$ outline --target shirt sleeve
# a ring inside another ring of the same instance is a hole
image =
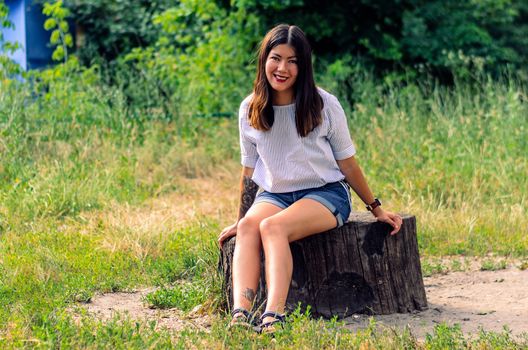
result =
[[[239,132],[240,138],[241,160],[241,164],[246,167],[255,168],[258,159],[258,155],[255,141],[250,137],[248,135],[248,130],[250,127],[247,120],[248,116],[249,104],[246,100],[242,102],[239,111]]]
[[[347,119],[343,109],[336,97],[332,96],[328,99],[327,111],[330,125],[328,135],[328,139],[333,153],[336,160],[342,160],[350,157],[356,154],[356,149],[351,139],[347,123]]]

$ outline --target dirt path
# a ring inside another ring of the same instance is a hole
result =
[[[504,270],[492,271],[479,271],[455,272],[444,275],[437,275],[424,278],[424,282],[429,306],[428,310],[414,314],[401,314],[377,316],[375,318],[378,324],[401,329],[408,325],[417,339],[423,339],[426,333],[432,333],[434,326],[443,322],[452,325],[459,323],[464,334],[478,332],[479,326],[488,331],[501,332],[506,324],[515,336],[528,331],[528,270],[523,271],[513,267]],[[349,328],[354,329],[366,327],[369,321],[367,317],[360,314],[346,319]]]
[[[429,306],[428,310],[413,314],[400,314],[375,316],[378,325],[400,329],[409,326],[417,339],[423,339],[426,333],[432,333],[434,326],[443,322],[452,325],[456,323],[460,324],[464,334],[477,332],[480,327],[488,331],[501,332],[506,324],[514,335],[528,334],[528,270],[523,271],[513,267],[498,271],[479,271],[455,272],[444,275],[435,275],[424,279]],[[91,315],[99,319],[106,320],[118,313],[128,315],[131,319],[156,321],[159,327],[165,327],[172,330],[179,330],[187,326],[195,327],[207,330],[211,323],[210,317],[201,315],[198,309],[186,315],[177,309],[161,310],[152,310],[142,303],[142,296],[151,290],[143,290],[133,293],[113,293],[95,297],[91,303],[83,305]],[[363,315],[355,315],[346,319],[347,327],[353,330],[368,327],[370,317]]]
[[[127,293],[126,292],[110,293],[96,296],[91,302],[84,304],[79,304],[78,306],[85,309],[91,315],[97,319],[104,321],[110,320],[117,315],[140,321],[155,321],[158,329],[162,328],[177,331],[189,326],[207,331],[210,327],[210,317],[206,315],[201,315],[198,308],[188,313],[184,313],[178,309],[166,309],[162,310],[149,308],[142,300],[145,295],[155,290],[153,289],[144,289],[140,291]],[[79,315],[78,311],[73,314]]]

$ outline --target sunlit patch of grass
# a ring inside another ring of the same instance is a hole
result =
[[[449,268],[444,263],[441,259],[437,258],[430,259],[424,258],[421,262],[422,273],[424,277],[429,277],[435,274],[444,274],[448,272]]]
[[[507,269],[509,268],[522,270],[524,260],[513,257],[507,257],[500,255],[490,254],[483,256],[464,256],[460,255],[444,256],[440,257],[421,254],[421,261],[422,273],[424,277],[429,277],[438,274],[445,274],[453,272],[493,271]]]
[[[29,232],[23,235],[8,233],[2,236],[0,242],[0,253],[2,257],[2,275],[0,279],[0,303],[5,306],[0,310],[0,329],[10,324],[21,326],[25,338],[31,332],[27,327],[31,325],[40,324],[53,315],[56,310],[63,310],[74,302],[88,302],[95,292],[107,292],[124,291],[147,285],[167,285],[186,286],[182,291],[187,298],[187,302],[180,301],[176,304],[184,310],[191,309],[198,304],[203,304],[206,310],[216,309],[221,302],[220,294],[221,282],[216,271],[218,252],[212,236],[219,228],[214,225],[203,223],[190,228],[184,228],[168,234],[156,255],[148,254],[141,256],[131,246],[120,246],[110,251],[104,244],[104,236],[110,232],[105,229],[80,234],[69,228],[36,232]]]
[[[457,86],[453,89],[432,86],[419,88],[411,85],[405,88],[397,87],[388,94],[361,94],[362,84],[357,84],[361,99],[351,109],[350,127],[358,148],[358,156],[374,192],[385,201],[387,208],[416,215],[421,248],[426,253],[435,255],[458,254],[482,255],[492,251],[507,255],[525,255],[528,247],[526,232],[528,228],[527,199],[524,189],[528,187],[528,167],[526,131],[528,108],[523,101],[527,93],[512,81],[501,83],[484,80],[480,86]]]
[[[521,227],[528,227],[528,219],[523,211],[515,205],[509,207],[490,205],[485,206],[479,205],[478,211],[470,205],[462,205],[458,209],[430,208],[425,201],[421,205],[413,205],[408,212],[417,216],[418,230],[418,236],[420,247],[425,254],[432,255],[457,255],[457,254],[482,256],[492,252],[503,255],[522,256],[526,254],[528,241]]]
[[[145,300],[149,305],[149,307],[162,309],[177,308],[187,312],[205,302],[208,295],[207,287],[202,285],[202,288],[198,288],[197,284],[180,283],[168,288],[161,288],[146,295]]]
[[[497,261],[489,260],[483,260],[482,264],[480,269],[483,271],[491,271],[502,270],[507,268],[507,262],[504,260]]]
[[[171,194],[148,200],[140,206],[133,206],[116,203],[110,205],[107,211],[95,211],[82,213],[78,216],[82,219],[79,228],[88,232],[103,229],[108,232],[103,239],[103,243],[106,248],[111,250],[130,249],[134,250],[138,256],[146,255],[157,256],[164,245],[168,236],[178,228],[200,225],[200,222],[209,221],[221,222],[225,225],[236,218],[236,213],[238,197],[235,184],[238,180],[238,173],[218,173],[218,177],[214,179],[207,178],[193,179],[178,179],[178,190]]]

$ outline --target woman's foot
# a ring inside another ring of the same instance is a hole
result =
[[[280,314],[276,312],[270,311],[266,311],[261,315],[260,319],[261,323],[256,329],[257,333],[268,334],[272,334],[276,332],[280,328],[282,328],[286,320],[285,314]]]
[[[243,308],[236,308],[231,311],[232,318],[230,322],[228,327],[230,328],[235,327],[250,328],[254,325],[252,325],[253,319],[253,315],[247,310]]]

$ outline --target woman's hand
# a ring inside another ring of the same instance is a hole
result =
[[[218,238],[218,243],[221,249],[223,246],[223,242],[228,238],[232,236],[236,235],[238,222],[235,222],[235,223],[223,229]]]
[[[393,213],[392,212],[383,210],[381,207],[376,207],[372,212],[376,217],[378,221],[384,222],[390,224],[393,228],[393,230],[389,233],[392,235],[398,233],[402,225],[402,219],[400,215]]]

